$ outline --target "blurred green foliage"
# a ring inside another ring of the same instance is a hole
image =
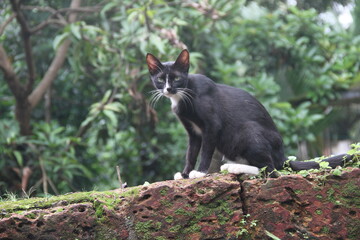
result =
[[[63,28],[48,27],[32,38],[38,76],[44,74],[55,51],[66,38],[71,38],[72,43],[66,63],[51,88],[51,122],[44,122],[45,109],[40,106],[33,111],[33,136],[20,136],[13,112],[15,101],[0,74],[0,196],[7,190],[17,191],[22,181],[24,167],[29,167],[31,171],[28,187],[35,187],[38,194],[43,192],[44,174],[52,194],[91,188],[104,189],[119,187],[115,167],[120,166],[123,180],[132,185],[172,178],[173,173],[182,169],[186,148],[186,133],[170,110],[170,105],[167,100],[160,101],[154,110],[149,104],[151,86],[145,62],[145,53],[150,52],[165,61],[174,60],[183,47],[187,46],[191,54],[191,72],[205,74],[217,82],[243,88],[256,96],[270,112],[283,136],[288,154],[295,155],[299,142],[312,142],[326,128],[332,125],[332,107],[344,92],[360,83],[360,36],[353,35],[350,29],[335,28],[318,18],[323,9],[301,1],[300,7],[289,6],[282,1],[220,1],[108,0],[102,2],[96,14],[82,14],[78,21]],[[7,51],[18,75],[24,77],[26,66],[17,24],[14,20],[0,37],[0,42]],[[27,5],[46,5],[56,8],[68,7],[70,1],[27,1]],[[49,13],[25,10],[29,24],[38,24]],[[0,23],[12,14],[8,2],[1,2]],[[357,120],[347,127],[349,132],[353,131],[352,127],[360,127]],[[85,1],[90,6],[96,5],[98,1]],[[347,138],[356,137],[345,133]],[[344,3],[348,1],[329,1]]]

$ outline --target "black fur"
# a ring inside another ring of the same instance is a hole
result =
[[[200,162],[198,171],[207,173],[214,153],[215,149],[222,153],[229,160],[236,161],[240,158],[248,160],[248,164],[260,168],[267,167],[267,172],[282,168],[285,160],[284,150],[282,138],[269,114],[262,104],[246,91],[225,85],[217,84],[204,75],[194,74],[188,74],[189,64],[189,54],[187,50],[183,50],[175,62],[162,63],[151,54],[146,57],[152,81],[159,94],[171,97],[182,95],[181,101],[172,109],[187,130],[189,141],[186,157],[186,163],[182,174],[186,178],[194,168],[201,148]],[[300,170],[311,165],[307,164],[303,166],[297,165]],[[163,90],[168,80],[168,87]],[[201,134],[196,130],[201,128]]]
[[[322,160],[322,162],[328,162],[330,167],[335,168],[338,166],[342,166],[347,162],[348,162],[353,159],[354,155],[342,154],[340,155],[339,155],[327,158]],[[315,161],[304,161],[306,162],[298,161],[290,161],[289,163],[291,168],[296,171],[303,170],[314,169],[318,169],[321,167],[320,166],[319,162]]]

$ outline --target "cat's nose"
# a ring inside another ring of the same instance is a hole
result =
[[[172,90],[172,88],[167,88],[166,90],[169,92],[173,91]]]

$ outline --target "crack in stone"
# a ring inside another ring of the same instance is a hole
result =
[[[128,240],[136,240],[138,239],[136,233],[135,229],[134,228],[134,216],[133,214],[129,215],[131,216],[125,217],[125,223],[126,229],[127,229],[129,233]]]
[[[243,214],[245,217],[248,213],[248,207],[246,203],[245,189],[244,185],[243,184],[244,181],[240,179],[238,179],[238,181],[240,185],[238,186],[240,186],[239,193],[239,197],[241,202],[242,212],[243,210]]]

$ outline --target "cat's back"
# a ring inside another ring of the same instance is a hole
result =
[[[206,76],[201,74],[190,74],[188,75],[189,83],[190,87],[193,88],[195,87],[197,91],[206,90],[208,90],[212,88],[216,89],[216,83],[212,80]]]
[[[214,82],[213,80],[206,76],[201,74],[189,74],[189,82],[190,88],[195,88],[196,92],[200,93],[201,92],[212,93],[218,95],[223,95],[221,96],[216,96],[221,98],[225,97],[226,98],[228,97],[233,98],[237,96],[238,97],[240,96],[248,98],[253,98],[251,94],[250,94],[244,90],[226,85],[224,84],[219,84]]]
[[[199,74],[189,74],[189,85],[196,93],[198,102],[199,102],[202,108],[212,108],[211,112],[214,114],[218,114],[220,118],[226,118],[226,122],[235,122],[232,124],[243,124],[249,121],[257,122],[264,126],[271,128],[276,128],[270,116],[264,107],[256,98],[246,91],[242,89],[233,87],[223,84],[218,84],[206,76]]]

